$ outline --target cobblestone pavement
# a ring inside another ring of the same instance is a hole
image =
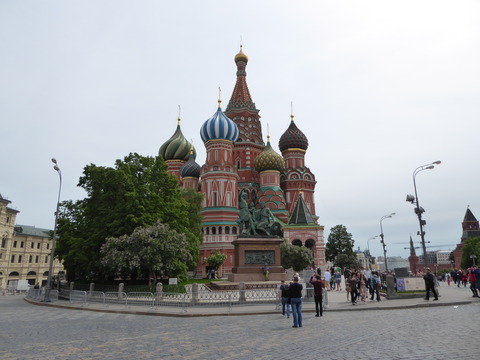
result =
[[[304,313],[303,328],[292,328],[292,320],[278,314],[262,315],[197,317],[187,318],[148,316],[82,311],[36,306],[25,302],[21,296],[0,296],[0,360],[22,359],[256,359],[403,359],[472,359],[478,357],[478,317],[480,313],[480,301],[466,305],[433,307],[402,310],[364,311],[348,312],[325,312],[324,317],[316,318],[313,313]]]

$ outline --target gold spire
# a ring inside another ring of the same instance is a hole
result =
[[[221,98],[221,89],[222,88],[218,87],[219,91],[218,106],[218,108],[221,108],[221,101],[222,103]]]
[[[290,115],[292,123],[294,121],[293,108],[293,103],[291,100],[291,115]]]
[[[178,107],[178,112],[177,125],[180,126],[181,118],[180,114],[181,110],[181,108],[179,104]]]

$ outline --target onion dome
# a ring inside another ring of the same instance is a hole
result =
[[[294,121],[294,117],[295,116],[291,115],[291,122],[288,128],[280,138],[279,143],[279,148],[282,152],[288,149],[298,149],[307,150],[308,146],[308,140],[304,133],[298,129]]]
[[[180,169],[180,174],[182,178],[189,177],[199,178],[200,176],[200,171],[201,167],[200,166],[195,160],[193,153],[193,145],[192,147],[188,161],[184,164],[182,166]]]
[[[247,55],[243,53],[243,47],[241,44],[240,49],[240,50],[238,54],[237,53],[234,59],[236,63],[240,61],[242,61],[246,63],[248,62],[248,57]]]
[[[254,164],[255,170],[259,172],[271,170],[280,171],[284,170],[284,160],[282,156],[275,152],[270,143],[270,136],[267,136],[267,144],[263,151],[255,158]]]
[[[234,142],[237,140],[239,132],[236,124],[223,113],[220,105],[222,100],[218,100],[218,108],[215,114],[203,124],[200,130],[200,134],[203,141],[205,143],[210,140],[226,140]]]
[[[193,153],[194,159],[196,156],[196,152],[192,145],[184,136],[181,130],[180,125],[180,118],[178,118],[178,123],[177,128],[175,132],[170,139],[161,146],[159,150],[159,155],[165,160],[173,160],[188,161],[191,147],[193,149]]]

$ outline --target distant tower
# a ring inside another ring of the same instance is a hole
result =
[[[255,199],[258,188],[259,180],[258,174],[254,168],[254,160],[263,150],[265,146],[263,140],[259,111],[252,100],[246,81],[246,66],[248,62],[248,57],[243,52],[242,46],[240,46],[240,51],[234,58],[237,67],[236,82],[232,95],[225,111],[225,115],[234,121],[238,128],[239,134],[238,138],[234,145],[233,153],[234,161],[239,177],[239,190],[244,190],[248,193],[251,200]]]
[[[461,243],[458,244],[456,248],[453,252],[454,256],[455,266],[458,270],[461,266],[462,250],[465,240],[476,237],[480,236],[480,230],[479,223],[469,208],[467,208],[462,224],[462,230],[463,230],[461,238]]]
[[[281,137],[279,141],[279,148],[285,160],[285,169],[284,174],[281,179],[281,186],[284,191],[286,197],[287,209],[292,213],[293,207],[299,196],[299,192],[302,191],[305,203],[306,203],[311,214],[315,215],[314,193],[316,184],[315,177],[308,167],[305,166],[305,156],[308,145],[308,140],[302,131],[299,130],[294,121],[294,117],[292,113],[290,125]]]
[[[189,158],[191,151],[194,159],[196,158],[196,153],[195,149],[191,143],[185,138],[181,130],[180,125],[181,121],[180,116],[177,120],[177,127],[175,132],[170,139],[165,142],[159,149],[159,155],[166,161],[169,173],[177,177],[180,185],[181,181],[180,168],[186,163]]]
[[[419,258],[416,254],[416,252],[411,235],[410,237],[410,254],[409,259],[408,257],[410,267],[410,271],[415,274],[416,272],[420,270],[418,265],[419,263]]]

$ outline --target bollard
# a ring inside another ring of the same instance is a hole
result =
[[[196,305],[198,303],[199,297],[199,284],[197,283],[193,283],[192,286],[192,299],[191,301],[192,305]]]
[[[120,283],[118,289],[118,300],[122,301],[122,295],[124,291],[124,283]]]
[[[389,299],[395,297],[396,293],[395,288],[395,280],[392,274],[388,273],[386,277],[387,293],[386,297]]]
[[[240,282],[239,285],[239,302],[242,303],[246,303],[246,293],[245,288],[246,290],[245,282]]]

